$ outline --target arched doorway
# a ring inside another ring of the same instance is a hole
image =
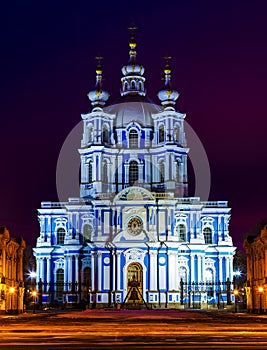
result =
[[[128,295],[127,302],[132,303],[141,303],[143,302],[142,298],[143,288],[143,271],[142,266],[138,263],[134,262],[130,264],[129,265],[127,269],[127,293]]]

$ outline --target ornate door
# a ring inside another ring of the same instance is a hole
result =
[[[135,303],[139,303],[142,302],[143,284],[143,275],[142,266],[138,263],[134,262],[129,265],[127,271],[127,291],[128,295],[127,302]]]

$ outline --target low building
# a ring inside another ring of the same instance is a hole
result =
[[[12,313],[23,312],[23,296],[24,292],[23,281],[23,251],[26,246],[26,244],[23,238],[15,238],[11,237],[8,229],[4,226],[0,226],[0,313],[5,313],[7,312]]]
[[[249,312],[256,312],[261,313],[267,311],[267,225],[264,225],[261,230],[259,235],[255,236],[249,236],[245,239],[244,243],[244,247],[246,251],[247,265],[247,284],[246,288],[247,300],[247,308]]]

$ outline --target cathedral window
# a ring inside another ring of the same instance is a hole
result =
[[[108,143],[109,141],[109,131],[107,126],[105,125],[103,126],[102,137],[102,142],[104,143]]]
[[[88,167],[88,182],[91,183],[92,183],[93,173],[92,162],[89,162]]]
[[[212,232],[211,228],[204,228],[203,232],[205,243],[206,244],[212,244]]]
[[[130,186],[133,186],[138,180],[138,163],[135,161],[131,161],[129,167],[129,182]]]
[[[159,171],[160,179],[160,183],[164,183],[165,181],[165,168],[164,163],[162,160],[159,164]]]
[[[185,242],[186,240],[186,228],[184,224],[178,224],[176,228],[176,231],[178,236],[178,240],[182,242]]]
[[[92,227],[90,224],[85,224],[83,227],[83,232],[84,242],[91,241],[93,228]]]
[[[159,141],[160,143],[165,141],[165,134],[164,125],[161,125],[159,128]]]
[[[134,130],[130,130],[129,135],[129,148],[138,148],[138,133],[137,131],[133,129]]]
[[[57,231],[57,244],[60,245],[64,244],[65,233],[65,229],[63,228],[59,228]]]
[[[63,298],[64,280],[64,270],[60,268],[56,272],[56,297],[59,301],[60,300]]]

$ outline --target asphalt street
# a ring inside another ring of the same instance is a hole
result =
[[[164,310],[87,310],[85,311],[47,311],[34,314],[30,313],[19,315],[6,315],[0,317],[1,335],[0,349],[106,349],[219,349],[267,349],[267,315],[251,315],[243,313],[236,313],[221,311],[194,311]]]

